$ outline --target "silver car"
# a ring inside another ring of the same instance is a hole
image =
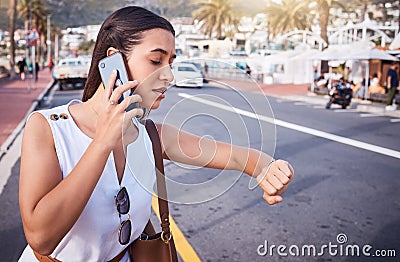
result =
[[[173,84],[178,87],[180,86],[185,87],[191,87],[202,88],[203,86],[203,81],[204,77],[201,70],[194,65],[193,63],[177,62],[172,64],[172,71],[174,75],[174,79],[172,83]]]

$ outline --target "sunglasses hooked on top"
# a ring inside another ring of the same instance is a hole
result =
[[[125,187],[122,187],[118,192],[115,197],[115,203],[117,210],[119,214],[120,222],[120,227],[118,233],[118,238],[119,242],[121,245],[125,245],[129,243],[131,233],[131,229],[132,227],[130,217],[128,213],[130,208],[130,204],[129,197],[128,193]],[[126,215],[124,214],[128,214],[128,219],[123,221],[121,221],[121,215]]]

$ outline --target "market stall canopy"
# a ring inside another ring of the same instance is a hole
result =
[[[370,42],[358,42],[358,43],[347,45],[337,45],[331,46],[324,51],[310,57],[309,59],[314,60],[339,61],[352,60],[368,60],[373,59],[395,61],[399,61],[396,57],[391,55],[385,51],[374,48],[374,45]]]
[[[334,61],[341,60],[339,61],[348,60],[349,53],[353,52],[355,50],[369,50],[375,47],[375,44],[369,41],[360,41],[351,44],[335,45],[331,45],[326,49],[325,50],[314,55],[309,57],[310,60],[317,60]]]
[[[397,57],[393,56],[382,50],[376,49],[373,49],[369,50],[356,50],[347,55],[348,56],[347,60],[365,60],[376,59],[381,60],[396,61],[400,60]]]
[[[400,34],[397,34],[397,35],[393,40],[389,47],[390,50],[393,50],[400,49]]]

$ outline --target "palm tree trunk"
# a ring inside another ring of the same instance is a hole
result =
[[[321,1],[318,6],[319,22],[321,30],[321,38],[326,41],[327,44],[329,44],[328,41],[328,37],[327,30],[329,19],[329,13],[330,7],[326,1]]]
[[[367,12],[368,6],[367,0],[366,2],[364,2],[362,11],[363,17],[361,18],[362,20],[361,22],[365,20],[366,20],[367,14],[368,16]]]
[[[217,27],[217,36],[216,36],[218,40],[220,40],[222,36],[222,30],[221,25]]]
[[[10,59],[10,78],[15,78],[15,43],[14,36],[15,28],[16,8],[16,1],[18,0],[10,0],[9,16],[10,24],[10,47],[9,51]]]

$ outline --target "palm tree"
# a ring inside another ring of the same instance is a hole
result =
[[[311,28],[313,16],[311,10],[308,6],[308,4],[306,1],[298,0],[284,0],[280,3],[272,2],[266,7],[265,11],[267,15],[268,23],[269,27],[272,31],[267,33],[269,34],[276,35],[285,33],[289,31],[297,29],[300,30],[310,29]]]
[[[24,17],[25,21],[25,30],[28,31],[29,27],[28,29],[30,18],[32,18],[32,22],[31,27],[34,25],[38,31],[40,35],[40,40],[41,46],[38,47],[38,59],[45,54],[43,50],[45,43],[45,37],[47,29],[47,21],[46,17],[48,13],[43,4],[41,0],[19,0],[17,8],[19,15]]]
[[[228,0],[209,0],[211,1],[197,3],[198,8],[192,14],[194,19],[202,22],[201,30],[207,35],[211,38],[214,33],[217,39],[221,39],[225,36],[227,32],[232,31],[237,31],[238,21],[232,9],[232,3]]]
[[[311,0],[317,3],[317,5],[318,19],[321,31],[320,35],[323,40],[328,44],[329,44],[328,39],[328,35],[327,31],[329,20],[329,13],[331,8],[336,1],[334,0]]]
[[[15,77],[15,43],[14,36],[15,28],[16,8],[16,0],[10,0],[9,14],[10,28],[10,48],[9,52],[10,56],[10,77],[13,78]]]
[[[46,23],[46,17],[47,13],[41,0],[20,0],[18,1],[17,10],[19,14],[19,15],[24,17],[25,21],[25,30],[29,30],[28,26],[30,18],[30,14],[32,14],[32,21],[35,21],[37,25],[43,22],[40,20],[44,20],[44,23]]]

